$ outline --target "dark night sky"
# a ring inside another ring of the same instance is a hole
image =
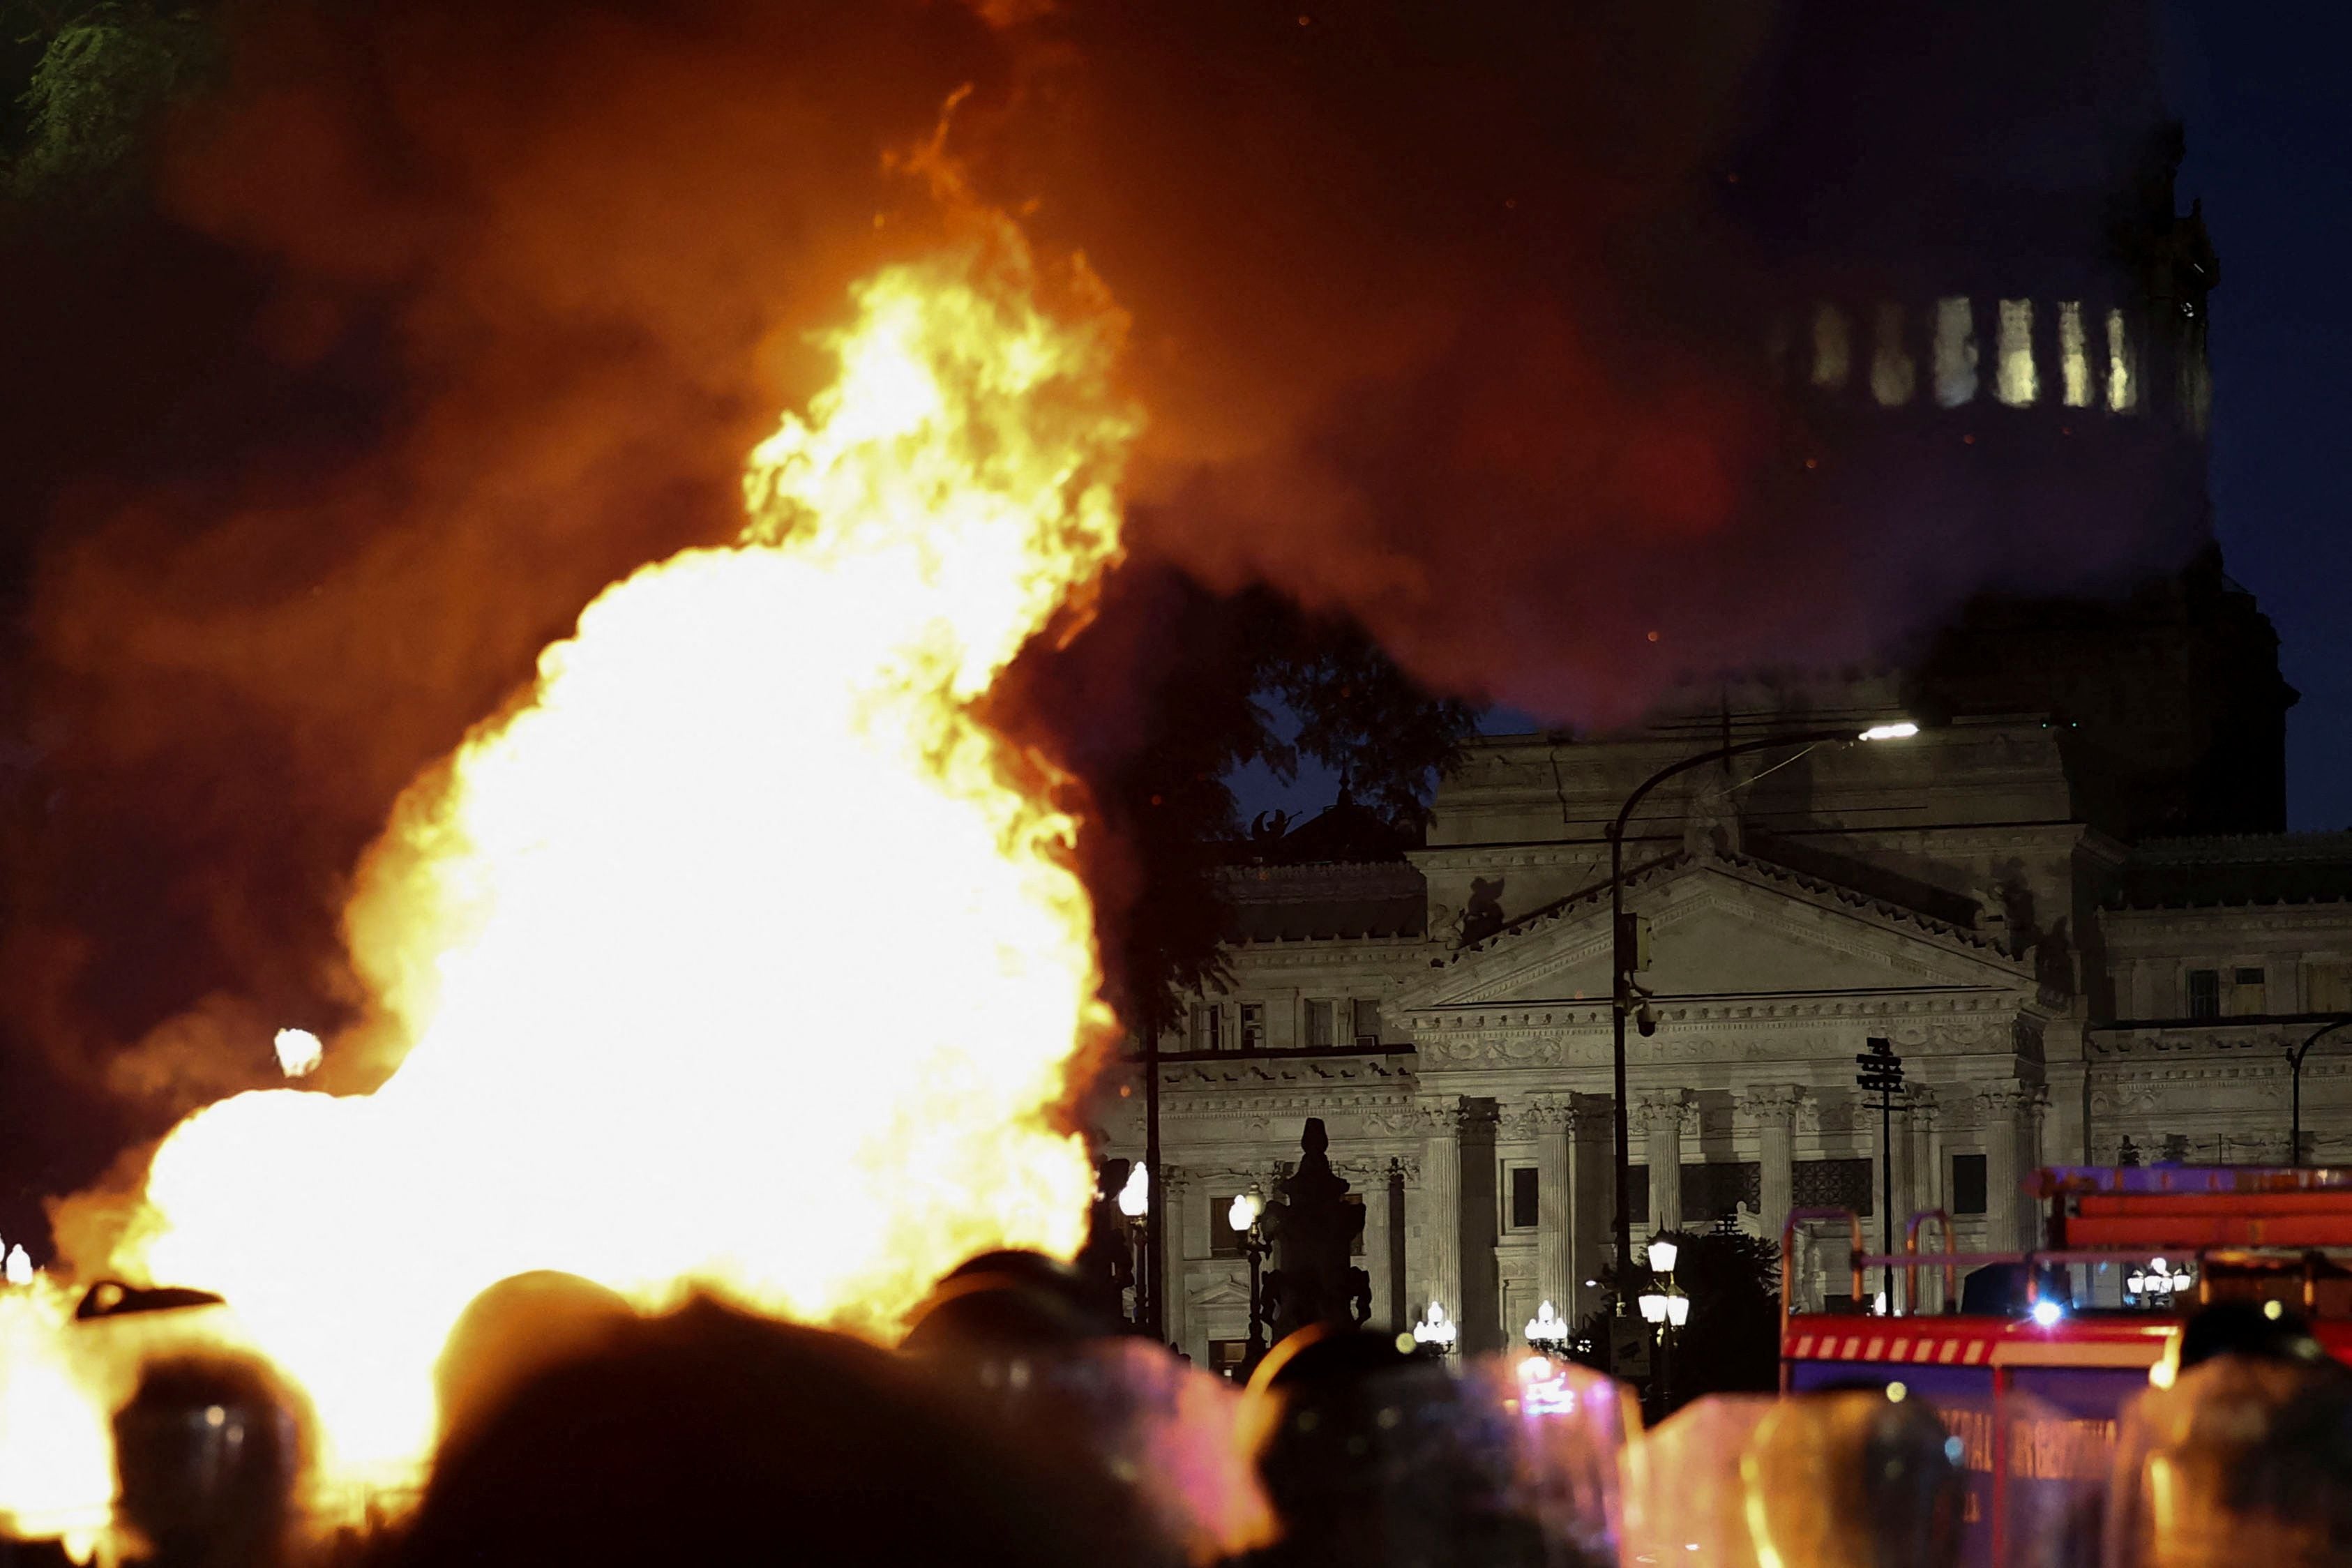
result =
[[[2352,430],[2352,295],[2341,279],[2352,254],[2352,97],[2340,66],[2352,37],[2352,10],[2336,0],[2276,0],[2252,6],[2222,0],[2175,0],[2168,10],[2170,91],[2187,125],[2189,154],[2178,188],[2182,205],[2200,196],[2223,267],[2223,286],[2210,299],[2216,384],[2212,482],[2217,524],[2231,574],[2253,591],[2281,634],[2284,671],[2303,697],[2289,717],[2289,827],[2301,831],[2352,828],[2352,468],[2344,446]],[[1273,806],[1309,814],[1331,800],[1336,780],[1316,770],[1287,788],[1255,768],[1235,778],[1245,816]]]
[[[2352,98],[2341,68],[2352,21],[2334,0],[2273,0],[2259,5],[2194,0],[2180,17],[2179,97],[2189,127],[2189,156],[2179,184],[2183,200],[2200,195],[2225,271],[2210,303],[2216,391],[2212,481],[2218,528],[2231,574],[2253,590],[2279,629],[2285,676],[2303,694],[2289,721],[2289,825],[2297,830],[2352,828],[2352,492],[2344,444],[2352,416],[2352,297],[2341,281],[2352,244]]]

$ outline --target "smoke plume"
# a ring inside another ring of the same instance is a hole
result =
[[[400,789],[523,685],[537,650],[628,567],[734,531],[743,452],[828,374],[805,334],[840,316],[845,282],[930,236],[922,187],[890,174],[887,155],[927,137],[958,89],[947,146],[1050,249],[1083,252],[1135,321],[1128,377],[1153,420],[1129,528],[1134,552],[1223,591],[1260,583],[1362,624],[1433,687],[1580,723],[1623,720],[1686,670],[1877,656],[1982,585],[2098,580],[2178,548],[2133,497],[2035,446],[1994,475],[1924,424],[1845,464],[1841,427],[1790,412],[1769,353],[1770,324],[1829,285],[1910,294],[1998,286],[1933,222],[1874,248],[1852,213],[1808,206],[1790,167],[1873,191],[1939,188],[1953,132],[1900,84],[1975,58],[1954,41],[1865,26],[1870,7],[1697,0],[1571,6],[1512,0],[1462,5],[863,0],[404,0],[397,5],[252,0],[224,12],[228,79],[168,128],[158,214],[88,235],[14,241],[0,264],[30,312],[1,463],[21,608],[6,825],[16,888],[0,952],[15,1067],[0,1105],[43,1104],[45,1127],[0,1127],[15,1163],[0,1232],[26,1231],[27,1196],[75,1185],[102,1152],[233,1088],[271,1081],[276,1028],[345,1029],[319,1081],[356,1088],[383,1074],[336,925],[354,868]],[[2005,2],[1942,26],[1999,51],[2010,122],[2100,50],[2117,86],[2071,97],[2128,121],[2135,57],[2095,28],[2051,51],[2008,46],[2038,12]],[[1792,83],[1870,82],[1878,120],[1791,129]],[[2074,213],[2119,166],[2102,121],[2084,169],[2051,171],[2045,205]]]

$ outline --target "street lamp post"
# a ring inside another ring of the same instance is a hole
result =
[[[1612,939],[1612,1024],[1614,1199],[1614,1248],[1618,1287],[1616,1311],[1622,1317],[1625,1311],[1625,1286],[1633,1271],[1629,1188],[1630,1142],[1625,1024],[1633,1006],[1637,934],[1629,931],[1623,910],[1623,838],[1628,823],[1639,805],[1656,786],[1688,770],[1742,755],[1781,747],[1904,739],[1917,734],[1917,725],[1904,721],[1857,731],[1843,729],[1780,733],[1715,748],[1684,759],[1654,773],[1630,794],[1606,832],[1610,853],[1611,929]]]
[[[1235,1196],[1227,1215],[1229,1226],[1241,1237],[1249,1266],[1249,1327],[1244,1363],[1244,1376],[1253,1373],[1267,1348],[1264,1338],[1265,1320],[1261,1289],[1262,1261],[1268,1249],[1259,1225],[1264,1207],[1262,1199],[1254,1192],[1245,1192]]]
[[[1643,1293],[1637,1301],[1642,1318],[1656,1334],[1659,1349],[1658,1370],[1651,1400],[1656,1415],[1661,1417],[1670,1412],[1673,1389],[1673,1351],[1678,1331],[1687,1320],[1691,1302],[1675,1282],[1674,1270],[1678,1258],[1678,1245],[1669,1240],[1654,1239],[1648,1248],[1647,1262],[1651,1270],[1659,1276],[1663,1288]]]
[[[1151,1225],[1150,1177],[1146,1164],[1135,1163],[1115,1201],[1127,1226],[1136,1304],[1132,1325],[1139,1332],[1151,1332],[1149,1257]]]
[[[1552,1302],[1548,1300],[1541,1302],[1538,1313],[1524,1326],[1524,1334],[1530,1350],[1541,1355],[1556,1357],[1561,1353],[1569,1335],[1569,1325],[1558,1314]]]
[[[2310,1035],[2301,1046],[2291,1052],[2292,1104],[2291,1118],[2291,1165],[2298,1169],[2304,1164],[2300,1136],[2300,1083],[2305,1059],[2314,1047],[2326,1036],[2337,1030],[2352,1026],[2352,1016],[2325,1025]]]
[[[1441,1357],[1452,1351],[1458,1338],[1458,1326],[1448,1319],[1442,1305],[1433,1301],[1429,1304],[1424,1318],[1412,1326],[1411,1336],[1417,1349],[1428,1354]]]

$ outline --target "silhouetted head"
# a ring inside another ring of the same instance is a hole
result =
[[[949,1562],[985,1568],[1073,1568],[1132,1562],[1148,1553],[1092,1476],[1047,1468],[991,1438],[913,1363],[834,1334],[770,1323],[700,1301],[664,1319],[619,1324],[603,1348],[533,1376],[444,1449],[404,1552],[415,1565],[546,1563],[567,1568],[787,1559],[806,1568]]]
[[[207,1567],[260,1568],[281,1560],[289,1547],[294,1494],[306,1462],[303,1410],[299,1401],[263,1369],[248,1362],[221,1358],[186,1358],[159,1363],[144,1371],[134,1396],[113,1418],[121,1518],[146,1540],[157,1568]]]
[[[982,1254],[951,1270],[919,1310],[901,1348],[925,1355],[992,1354],[1071,1346],[1119,1332],[1119,1323],[1104,1318],[1089,1300],[1085,1282],[1067,1266],[1037,1253],[1009,1250]]]
[[[2258,1304],[2247,1301],[2222,1301],[2201,1309],[2184,1324],[2178,1349],[2178,1368],[2185,1371],[2221,1354],[2237,1354],[2309,1364],[2324,1361],[2326,1354],[2300,1314],[2279,1308],[2276,1303]]]
[[[436,1392],[443,1440],[493,1410],[530,1378],[560,1362],[593,1352],[606,1343],[619,1326],[635,1321],[635,1310],[616,1292],[580,1277],[550,1269],[509,1277],[478,1294],[454,1324],[436,1367]]]

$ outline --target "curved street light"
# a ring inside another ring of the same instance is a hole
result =
[[[2291,1137],[2290,1163],[2294,1168],[2301,1168],[2304,1163],[2300,1136],[2300,1082],[2305,1058],[2324,1036],[2352,1026],[2352,1016],[2347,1016],[2324,1025],[2306,1038],[2305,1042],[2290,1053],[2292,1086]]]
[[[1458,1326],[1448,1320],[1441,1304],[1433,1301],[1429,1304],[1423,1320],[1414,1324],[1412,1331],[1412,1338],[1417,1348],[1440,1356],[1452,1351],[1458,1338]]]
[[[1569,1338],[1569,1324],[1557,1314],[1552,1301],[1542,1300],[1537,1314],[1525,1324],[1524,1335],[1531,1350],[1545,1355],[1558,1355]]]
[[[1633,1275],[1630,1195],[1630,1142],[1625,1022],[1633,1008],[1632,957],[1624,923],[1622,846],[1626,827],[1637,807],[1657,785],[1688,770],[1753,752],[1787,747],[1879,742],[1909,739],[1920,732],[1917,724],[1906,719],[1856,730],[1846,728],[1779,733],[1718,747],[1682,759],[1654,773],[1630,794],[1606,832],[1610,853],[1611,925],[1612,961],[1612,1022],[1614,1200],[1614,1251],[1619,1279],[1630,1279]],[[1622,1316],[1625,1306],[1621,1293],[1617,1310]]]

